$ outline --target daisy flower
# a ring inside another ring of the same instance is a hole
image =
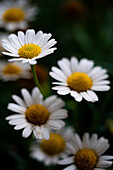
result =
[[[25,65],[27,64],[23,65],[24,64],[14,62],[15,63],[9,63],[4,61],[0,61],[0,78],[4,81],[14,81],[19,79],[22,78],[28,79],[32,77],[30,71],[29,72],[30,68],[29,65]]]
[[[89,134],[87,133],[86,132],[83,136],[83,140],[82,142],[78,134],[75,134],[75,135],[72,141],[72,144],[67,143],[67,146],[70,151],[70,152],[74,155],[58,162],[58,164],[64,165],[71,164],[66,168],[62,169],[65,170],[104,170],[112,165],[112,161],[109,160],[113,159],[113,156],[103,155],[102,155],[109,147],[108,140],[103,137],[102,137],[98,139],[98,138],[97,134],[92,134],[91,138],[89,138]]]
[[[14,129],[17,130],[25,128],[24,129],[22,133],[22,136],[26,138],[33,132],[33,133],[37,139],[41,139],[46,138],[44,139],[49,139],[49,129],[58,129],[62,128],[65,124],[61,119],[63,119],[67,117],[67,110],[61,108],[66,104],[61,100],[61,99],[54,95],[49,97],[44,100],[42,95],[37,87],[35,87],[32,91],[32,92],[31,96],[27,89],[22,89],[21,92],[23,99],[15,95],[12,96],[12,97],[15,101],[18,104],[10,103],[8,105],[8,109],[15,112],[19,113],[20,114],[16,114],[6,117],[6,120],[9,120],[9,124],[11,125],[15,125]]]
[[[20,0],[12,1],[6,0],[2,2],[0,2],[0,27],[3,27],[9,31],[13,31],[19,29],[26,29],[28,26],[28,22],[33,21],[38,11],[38,8],[31,5],[28,0]]]
[[[64,58],[63,59],[58,61],[58,66],[59,64],[60,69],[56,67],[52,67],[52,72],[50,72],[50,76],[59,81],[60,82],[55,82],[52,84],[58,85],[52,88],[53,90],[57,90],[57,93],[61,95],[65,95],[70,94],[73,98],[74,96],[75,100],[79,102],[82,101],[82,98],[86,99],[87,101],[92,102],[98,101],[98,98],[95,92],[93,91],[106,91],[110,89],[110,88],[108,85],[110,82],[107,80],[104,79],[108,78],[107,71],[106,69],[103,69],[99,66],[93,67],[94,63],[93,61],[86,59],[81,59],[79,63],[76,57],[72,57],[70,60],[70,62],[68,59]]]
[[[50,136],[48,140],[43,139],[42,141],[37,140],[37,141],[34,142],[31,146],[30,151],[31,149],[31,154],[30,154],[32,158],[35,158],[36,160],[44,162],[45,165],[57,164],[57,163],[60,157],[61,158],[66,158],[68,155],[66,148],[66,142],[70,142],[71,139],[73,135],[73,131],[74,131],[72,127],[66,127],[64,128],[63,128],[56,133],[50,133]]]
[[[15,58],[8,60],[11,61],[22,61],[22,63],[26,63],[35,64],[37,63],[36,59],[38,59],[50,54],[53,53],[56,48],[50,48],[56,44],[56,43],[55,39],[53,39],[49,40],[52,35],[50,33],[48,34],[41,32],[43,31],[38,31],[35,35],[35,31],[32,29],[28,29],[25,34],[21,31],[18,32],[18,36],[17,36],[14,34],[12,34],[9,36],[8,37],[9,40],[7,40],[3,39],[3,45],[2,43],[3,48],[4,48],[9,52],[3,52],[3,54],[14,57]]]

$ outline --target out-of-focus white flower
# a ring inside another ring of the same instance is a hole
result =
[[[43,139],[42,141],[37,140],[32,144],[30,148],[31,152],[31,157],[37,159],[35,160],[41,161],[46,165],[57,164],[58,160],[61,158],[66,158],[68,154],[66,148],[66,142],[70,142],[71,139],[73,135],[74,131],[72,127],[65,127],[55,133],[50,133],[50,136],[48,140]]]
[[[28,27],[28,23],[29,21],[33,21],[34,20],[36,15],[38,12],[39,11],[37,7],[31,5],[28,0],[16,0],[14,1],[6,0],[1,2],[0,3],[0,27],[3,27],[9,31],[13,31],[17,29],[26,29]]]
[[[4,81],[14,81],[22,78],[27,79],[31,78],[30,67],[30,66],[26,64],[24,65],[21,63],[15,63],[17,62],[11,63],[3,61],[0,61],[0,79],[2,79]]]

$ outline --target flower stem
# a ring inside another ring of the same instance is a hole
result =
[[[41,86],[40,85],[39,81],[38,80],[35,68],[35,65],[31,65],[31,68],[34,80],[36,85],[39,89],[43,95],[43,97],[44,95],[45,97],[44,92]]]

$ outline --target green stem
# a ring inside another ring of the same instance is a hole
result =
[[[38,80],[35,68],[35,65],[31,65],[31,68],[34,80],[36,85],[40,90],[43,95],[44,96],[45,96],[44,93],[43,89],[42,89]]]

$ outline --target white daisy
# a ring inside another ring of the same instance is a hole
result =
[[[8,36],[9,40],[7,40],[3,39],[3,42],[2,46],[9,52],[3,52],[3,54],[8,55],[13,57],[15,58],[8,60],[11,61],[22,61],[22,63],[26,63],[29,62],[31,64],[35,64],[37,63],[36,59],[38,59],[50,54],[53,53],[56,48],[50,48],[56,44],[56,43],[55,39],[53,39],[49,40],[52,35],[50,33],[48,34],[41,32],[43,31],[38,31],[35,35],[35,31],[32,29],[28,29],[25,34],[21,31],[18,32],[18,36],[14,35],[16,34],[10,34],[12,35]]]
[[[113,156],[103,155],[102,155],[109,147],[108,140],[103,137],[102,137],[98,139],[98,138],[97,134],[92,134],[91,138],[89,138],[89,134],[87,133],[86,132],[83,136],[83,140],[82,142],[78,134],[75,134],[71,146],[68,142],[67,145],[67,146],[70,151],[70,152],[74,155],[58,162],[58,164],[64,165],[71,164],[66,168],[62,169],[65,170],[104,170],[112,165],[112,161],[109,160],[113,159]]]
[[[9,63],[4,61],[0,61],[0,79],[2,79],[4,81],[13,81],[17,80],[21,78],[28,79],[32,77],[30,70],[30,66],[26,64],[24,66],[23,64],[14,62],[15,63]]]
[[[18,104],[10,103],[8,105],[8,109],[18,113],[20,114],[17,114],[6,117],[6,120],[9,120],[9,124],[11,125],[15,125],[14,129],[17,130],[25,128],[24,129],[22,133],[22,136],[26,138],[33,132],[33,133],[37,139],[41,139],[46,138],[44,139],[49,139],[49,129],[58,129],[62,128],[65,124],[61,119],[63,119],[67,117],[67,110],[61,108],[66,104],[61,100],[61,99],[54,95],[49,97],[44,100],[42,95],[37,87],[35,87],[32,91],[32,92],[31,96],[27,89],[22,89],[21,92],[23,99],[15,95],[12,96],[12,97],[15,101]]]
[[[67,127],[63,128],[59,131],[56,133],[50,133],[50,136],[48,140],[43,139],[42,141],[37,140],[37,141],[34,142],[31,146],[30,151],[31,149],[31,154],[30,154],[32,158],[35,158],[36,160],[44,162],[45,165],[57,164],[57,163],[60,157],[61,158],[66,158],[68,155],[66,148],[66,142],[70,142],[71,139],[73,135],[73,131],[74,131],[72,127]]]
[[[0,2],[0,27],[3,27],[9,31],[13,31],[19,29],[26,29],[28,26],[28,22],[33,21],[35,17],[38,12],[38,8],[34,6],[30,5],[28,0],[20,0],[12,1],[6,0],[2,2]]]
[[[58,66],[59,64],[60,69],[56,67],[52,67],[52,72],[50,72],[50,76],[59,81],[60,82],[55,82],[52,84],[58,85],[52,88],[53,90],[57,90],[57,93],[61,95],[66,95],[70,93],[71,96],[75,98],[75,100],[79,102],[82,101],[82,98],[86,99],[87,101],[92,102],[98,101],[98,98],[95,92],[93,91],[106,91],[110,89],[110,88],[108,85],[110,82],[107,80],[104,79],[108,78],[107,71],[106,69],[103,69],[99,66],[97,66],[93,68],[94,62],[90,60],[86,59],[81,59],[79,63],[76,57],[72,57],[70,60],[70,62],[68,59],[64,58],[63,59],[58,61]]]

